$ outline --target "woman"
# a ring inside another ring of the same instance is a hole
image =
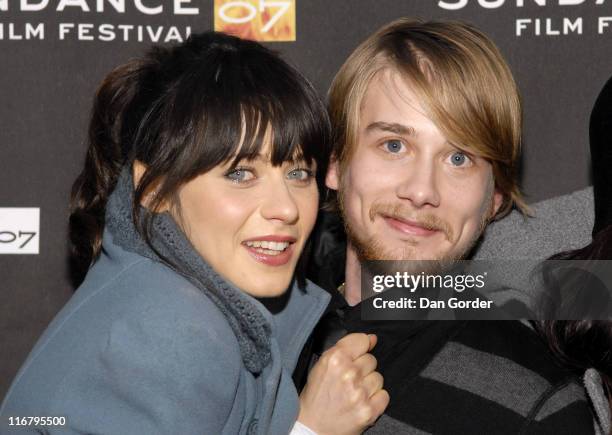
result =
[[[581,319],[579,320],[541,320],[532,323],[560,365],[582,379],[588,395],[594,418],[594,426],[596,435],[610,435],[612,426],[612,320],[602,320],[610,317],[611,298],[609,277],[612,255],[612,224],[594,233],[593,242],[583,248],[558,254],[542,267],[547,296],[541,303],[543,317],[547,319]]]
[[[173,48],[156,47],[143,58],[119,67],[106,78],[97,93],[90,128],[90,142],[85,167],[74,186],[70,224],[76,271],[89,269],[79,289],[42,336],[15,379],[0,412],[5,430],[25,428],[15,416],[56,416],[59,432],[126,433],[284,434],[305,429],[296,420],[318,433],[359,433],[381,413],[388,400],[369,351],[376,341],[360,333],[338,344],[312,372],[308,386],[299,400],[290,376],[302,346],[329,301],[324,291],[305,281],[299,259],[316,218],[318,203],[317,175],[323,173],[328,156],[329,126],[323,105],[308,82],[273,53],[258,44],[222,34],[204,32]]]
[[[573,319],[588,318],[579,320],[546,320],[533,323],[561,365],[583,378],[595,416],[595,428],[598,434],[610,434],[612,430],[612,324],[610,318],[610,281],[602,282],[599,277],[609,277],[612,257],[612,173],[609,169],[612,162],[612,78],[609,78],[598,96],[591,114],[589,130],[595,213],[592,242],[583,248],[557,254],[550,259],[557,260],[571,260],[575,262],[554,261],[547,264],[543,269],[548,298],[542,302],[546,319]]]

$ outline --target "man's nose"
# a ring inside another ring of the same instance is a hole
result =
[[[414,207],[419,208],[427,206],[437,207],[440,203],[439,181],[437,180],[438,170],[433,159],[421,158],[412,162],[404,168],[402,168],[401,183],[397,186],[396,193],[398,198],[410,201]]]

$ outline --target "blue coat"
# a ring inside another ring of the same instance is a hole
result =
[[[103,252],[88,274],[85,281],[40,338],[15,379],[0,409],[0,433],[19,433],[25,428],[6,425],[10,416],[66,416],[65,427],[47,427],[50,433],[165,434],[287,434],[296,419],[299,407],[297,394],[291,376],[301,349],[328,303],[328,294],[309,282],[305,291],[292,288],[285,308],[273,315],[257,300],[247,296],[270,323],[271,358],[258,376],[250,372],[243,363],[237,338],[224,315],[211,300],[188,280],[161,263],[126,250],[114,243],[109,231],[104,233]]]

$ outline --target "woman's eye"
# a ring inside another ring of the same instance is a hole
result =
[[[226,173],[225,177],[234,182],[240,183],[249,181],[255,178],[255,176],[252,170],[244,168],[235,168]]]
[[[461,152],[457,151],[459,152],[454,152],[450,157],[450,161],[453,166],[460,167],[469,165],[472,161],[465,153]]]
[[[401,152],[404,147],[404,144],[399,140],[388,140],[384,142],[384,148],[387,152],[396,154],[397,153]]]
[[[309,181],[313,176],[313,171],[312,171],[308,169],[301,168],[297,168],[292,170],[287,174],[287,178],[292,180],[296,180],[304,182]]]

